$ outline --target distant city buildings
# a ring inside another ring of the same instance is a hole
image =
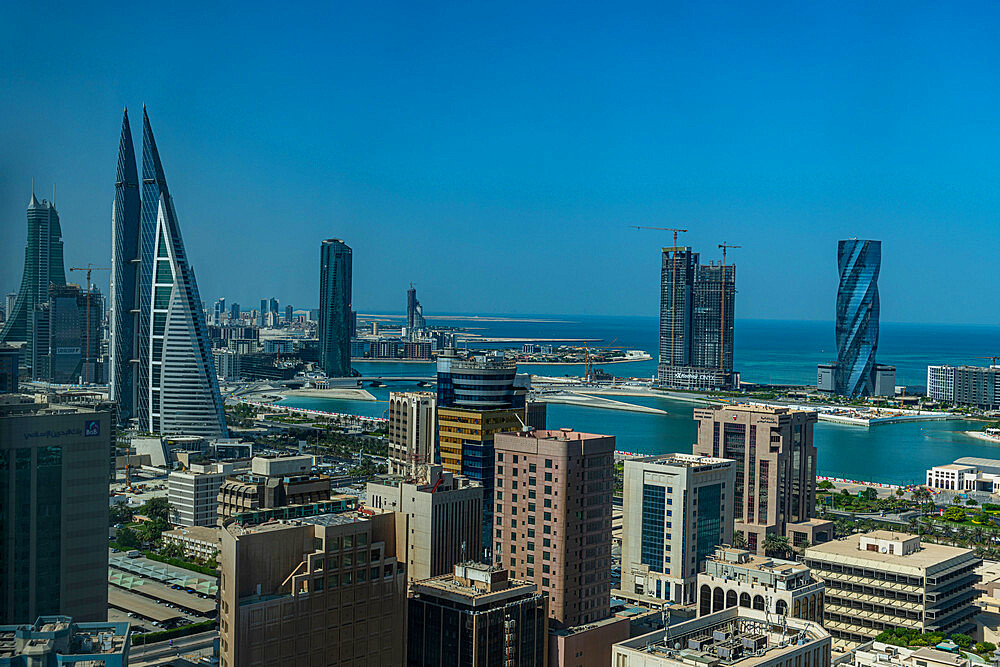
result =
[[[178,222],[148,117],[143,109],[142,186],[140,195],[128,115],[123,116],[115,199],[112,216],[112,376],[111,399],[118,404],[119,422],[124,425],[134,419],[139,430],[153,433],[202,435],[208,437],[225,437],[228,433],[200,295],[192,268],[188,264]]]
[[[415,474],[417,466],[431,464],[436,461],[437,416],[436,403],[436,395],[429,392],[390,392],[389,398],[387,462],[390,474]]]
[[[28,367],[30,378],[40,377],[34,365],[42,355],[36,349],[40,342],[48,344],[49,322],[48,312],[43,306],[48,303],[50,296],[50,286],[62,286],[66,284],[59,216],[53,203],[43,200],[39,203],[33,191],[27,210],[27,239],[21,287],[12,304],[8,294],[6,320],[0,331],[0,343],[24,342],[22,364]]]
[[[407,565],[408,582],[448,574],[455,564],[481,557],[483,489],[481,485],[462,476],[444,472],[439,465],[422,465],[414,476],[385,475],[374,478],[366,485],[367,504],[369,508],[399,512],[407,525],[398,557]]]
[[[36,379],[58,384],[99,383],[103,381],[103,370],[99,360],[102,340],[101,330],[104,317],[104,298],[95,287],[89,293],[76,285],[51,285],[48,300],[36,310],[35,338],[31,347],[33,356],[31,365]]]
[[[515,578],[534,582],[549,598],[549,616],[560,626],[580,626],[610,616],[611,564],[611,497],[613,486],[614,437],[561,429],[524,431],[498,434],[495,439],[495,499],[493,527],[493,563],[510,571]]]
[[[83,621],[107,621],[108,600],[108,492],[109,456],[113,450],[114,434],[112,412],[79,406],[52,405],[14,394],[0,402],[0,624],[27,623],[39,616],[62,614]]]
[[[879,276],[881,257],[881,241],[851,239],[840,241],[838,247],[838,264],[840,277],[836,305],[836,329],[837,359],[835,373],[835,392],[839,395],[853,398],[875,395],[876,356],[878,345],[880,305],[877,281]]]
[[[811,519],[815,507],[816,449],[813,443],[813,429],[818,417],[815,412],[778,407],[732,405],[694,409],[694,418],[698,423],[698,437],[692,453],[699,456],[732,459],[735,472],[733,493],[735,531],[745,542],[747,550],[763,555],[764,541],[769,533],[788,537],[794,543],[806,540],[813,544],[833,538],[830,522]]]
[[[669,247],[662,250],[658,380],[668,387],[688,389],[726,389],[735,387],[737,379],[733,372],[733,332],[735,292],[735,265],[700,264],[700,256],[688,247]]]
[[[964,633],[972,635],[977,627],[973,619],[979,608],[974,603],[981,592],[974,587],[981,580],[976,571],[981,562],[970,549],[921,542],[919,536],[880,530],[864,534],[857,534],[806,549],[804,560],[815,576],[825,583],[824,624],[839,649],[852,649],[872,640],[886,629],[909,629],[921,632]]]
[[[723,458],[681,454],[668,454],[662,456],[626,460],[624,466],[623,508],[623,532],[621,558],[621,588],[628,595],[650,597],[683,605],[695,603],[698,594],[696,583],[700,565],[719,545],[732,543],[734,490],[736,476],[735,461]]]
[[[352,264],[352,249],[339,239],[328,239],[321,243],[320,274],[320,301],[318,334],[319,338],[319,359],[322,370],[330,377],[345,377],[351,375]]]
[[[987,367],[963,365],[961,366],[935,365],[927,368],[927,394],[930,399],[951,404],[969,406],[987,410],[1000,410],[1000,364]]]
[[[230,522],[221,530],[219,606],[222,666],[241,667],[271,663],[295,665],[327,664],[335,657],[340,662],[377,667],[396,667],[404,662],[406,635],[406,601],[405,566],[397,560],[397,545],[403,542],[395,512],[376,512],[366,517],[350,510],[287,521],[244,526]]]
[[[458,667],[545,667],[548,663],[548,619],[546,595],[532,582],[510,578],[506,569],[469,562],[456,565],[452,574],[414,582],[408,604],[407,665],[454,665]]]

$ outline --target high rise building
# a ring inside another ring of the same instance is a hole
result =
[[[851,239],[840,241],[838,247],[839,284],[836,309],[836,341],[838,354],[835,378],[836,394],[849,397],[870,396],[874,394],[875,359],[878,345],[880,305],[877,282],[881,264],[881,241]]]
[[[241,314],[240,307],[239,303],[232,303],[229,309],[229,315],[230,323],[235,324],[239,322]]]
[[[286,305],[285,310],[285,319],[286,323],[291,323],[293,318],[294,311],[292,305]]]
[[[143,175],[139,216],[133,211],[137,199],[131,191],[136,180],[134,156],[121,154],[131,150],[131,131],[125,115],[119,153],[115,203],[112,217],[113,241],[112,356],[113,377],[112,398],[119,403],[120,419],[135,418],[138,429],[155,433],[226,437],[227,429],[203,309],[194,273],[187,260],[179,225],[149,121],[144,108],[143,119]],[[130,273],[138,262],[137,288],[130,288]],[[130,291],[134,292],[135,302],[129,304]],[[126,339],[135,331],[133,344]],[[134,365],[132,374],[124,367]],[[138,242],[137,250],[131,246],[134,240]],[[131,414],[125,409],[133,405]]]
[[[86,382],[100,382],[99,356],[101,343],[101,325],[104,314],[104,299],[94,286],[89,294],[77,285],[51,285],[48,301],[40,306],[36,314],[44,311],[44,325],[35,328],[36,338],[32,347],[34,356],[32,364],[36,379],[62,384]]]
[[[320,276],[320,307],[318,329],[320,356],[320,365],[325,373],[331,377],[351,376],[350,350],[352,301],[352,249],[339,239],[328,239],[321,243]]]
[[[727,388],[734,386],[736,378],[733,373],[733,331],[735,292],[735,265],[700,265],[700,256],[688,247],[669,247],[662,250],[659,363],[658,370],[659,382],[671,387],[694,389]]]
[[[280,314],[279,303],[278,298],[272,297],[269,301],[268,313],[269,312],[277,314]]]
[[[810,519],[815,507],[816,449],[813,443],[813,428],[817,419],[815,412],[779,407],[730,405],[694,409],[694,418],[698,423],[698,438],[692,452],[697,456],[732,459],[736,477],[732,488],[735,530],[744,540],[749,551],[763,554],[763,542],[768,533],[791,536],[793,529],[811,542],[817,543],[817,530],[825,530],[828,523]]]
[[[373,478],[366,486],[367,505],[372,508],[398,512],[405,518],[406,528],[399,551],[400,560],[405,560],[408,582],[448,574],[455,564],[478,558],[481,552],[483,486],[464,477],[446,473],[437,465],[421,465],[414,477],[390,475]]]
[[[614,436],[597,435],[562,429],[497,434],[495,441],[495,499],[493,528],[493,562],[499,567],[509,569],[514,577],[535,583],[549,598],[549,617],[560,626],[577,626],[607,618],[610,614],[611,568],[611,496],[613,489]]]
[[[407,292],[406,327],[407,336],[412,338],[414,333],[425,328],[425,320],[422,314],[422,307],[416,296],[416,290],[412,283],[411,283]]]
[[[732,538],[733,514],[734,462],[727,459],[681,454],[669,454],[661,456],[626,460],[624,466],[624,504],[621,573],[621,589],[628,594],[652,597],[682,605],[693,604],[697,597],[697,578],[701,563],[720,545],[730,543]]]
[[[25,342],[24,361],[30,368],[36,356],[34,351],[36,339],[46,340],[47,335],[47,314],[38,312],[48,300],[50,285],[66,285],[59,216],[53,204],[43,199],[40,203],[33,192],[27,210],[27,238],[21,287],[12,308],[8,310],[6,320],[0,332],[0,343]],[[42,328],[43,332],[36,332],[36,328]],[[36,377],[33,371],[30,377]]]
[[[834,638],[834,646],[840,649],[851,649],[872,640],[885,630],[910,629],[920,632],[963,633],[972,634],[976,628],[974,617],[980,609],[974,604],[981,592],[974,587],[981,580],[976,570],[983,562],[969,549],[922,542],[919,536],[885,531],[876,531],[865,534],[858,534],[805,549],[805,563],[817,578],[825,582],[824,625]]]
[[[435,394],[428,392],[390,392],[389,400],[388,445],[387,459],[389,472],[393,474],[412,474],[417,466],[435,463],[436,457],[437,415]]]
[[[222,528],[220,558],[222,569],[219,592],[221,664],[225,667],[239,667],[267,664],[305,665],[338,663],[344,665],[395,667],[404,663],[406,615],[405,566],[397,560],[397,545],[401,543],[396,513],[373,511],[369,517],[349,512],[243,527],[233,522]]]
[[[1000,364],[987,367],[962,365],[963,366],[935,365],[927,368],[927,396],[934,400],[957,405],[967,405],[986,410],[1000,410]]]
[[[3,344],[0,344],[0,394],[16,393],[18,391],[19,375],[18,363],[19,357],[19,352],[15,347]]]
[[[417,582],[411,588],[412,597],[408,600],[407,665],[454,665],[458,667],[492,667],[496,666],[543,667],[547,666],[547,600],[534,583],[511,579],[503,568],[473,563],[455,565],[453,573]]]
[[[228,463],[192,464],[181,470],[172,471],[168,478],[168,498],[170,509],[169,523],[180,526],[200,526],[215,527],[218,523],[218,498],[220,488],[227,477],[236,473],[244,465]]]
[[[27,623],[42,615],[67,614],[82,621],[106,621],[108,600],[107,552],[109,454],[114,440],[111,411],[61,405],[54,408],[24,396],[22,401],[10,400],[0,403],[0,524],[0,624]]]

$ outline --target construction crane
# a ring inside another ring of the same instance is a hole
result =
[[[584,346],[585,357],[584,374],[584,378],[585,382],[590,382],[593,374],[593,362],[589,354],[590,346]],[[608,350],[618,340],[617,336],[608,343],[608,344],[593,348],[596,350]]]
[[[85,385],[89,383],[89,365],[91,361],[90,348],[90,342],[91,328],[90,323],[91,309],[90,305],[91,287],[91,274],[93,270],[104,271],[111,271],[111,268],[105,267],[95,267],[92,263],[88,263],[87,268],[75,267],[71,267],[69,271],[85,271],[87,284],[86,301],[86,339],[85,337],[86,355],[83,367],[85,376],[84,381]]]
[[[645,226],[629,226],[638,230],[646,230],[667,231],[673,233],[673,246],[670,248],[672,256],[671,302],[671,334],[670,365],[674,366],[675,323],[677,318],[676,313],[676,255],[678,250],[677,243],[678,234],[688,232],[688,229],[668,228]]]
[[[720,320],[719,359],[719,364],[720,370],[724,370],[724,357],[726,317],[725,303],[726,287],[726,259],[727,249],[732,248],[740,248],[743,246],[728,244],[725,241],[717,246],[722,249],[722,258],[720,288],[721,292]]]
[[[989,359],[991,362],[991,366],[996,366],[999,359],[1000,361],[1000,356],[978,356],[974,358],[981,359]]]

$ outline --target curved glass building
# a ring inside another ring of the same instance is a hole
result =
[[[201,301],[193,270],[188,263],[179,225],[145,109],[143,114],[142,193],[133,193],[134,158],[121,154],[131,150],[131,140],[123,137],[129,130],[125,119],[119,157],[119,176],[113,218],[113,276],[122,283],[114,287],[112,320],[113,382],[112,396],[119,402],[122,418],[127,420],[130,401],[138,429],[154,433],[226,437],[228,432]],[[134,367],[130,373],[124,365]]]
[[[835,390],[837,394],[849,397],[869,396],[873,394],[875,363],[879,332],[879,297],[877,284],[881,259],[881,241],[851,239],[840,241],[838,247],[839,285],[836,309],[836,339],[838,355],[835,377]]]

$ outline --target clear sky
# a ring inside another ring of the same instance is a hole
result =
[[[999,262],[1000,61],[997,5],[971,2],[635,3],[221,3],[203,2],[3,3],[0,20],[0,290],[14,290],[20,282],[30,181],[48,198],[54,181],[69,265],[110,265],[110,219],[121,112],[128,104],[136,130],[146,102],[189,254],[206,302],[223,295],[252,309],[264,295],[301,307],[317,304],[319,241],[343,237],[354,249],[354,303],[359,310],[403,310],[407,283],[415,282],[426,313],[445,312],[654,315],[658,312],[659,246],[669,244],[665,233],[627,229],[628,224],[689,228],[683,240],[711,259],[722,241],[743,245],[729,255],[738,264],[738,317],[832,320],[836,287],[836,239],[857,236],[883,240],[882,320],[1000,324]]]

